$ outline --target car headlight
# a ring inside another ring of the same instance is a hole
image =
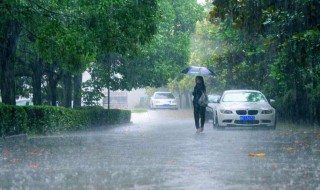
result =
[[[269,109],[271,110],[264,110],[260,113],[263,114],[272,114],[273,112],[273,110]]]
[[[219,111],[223,114],[232,114],[234,113],[230,110],[226,110],[222,109]]]

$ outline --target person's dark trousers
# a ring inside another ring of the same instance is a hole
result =
[[[194,116],[196,128],[198,129],[200,125],[199,126],[199,121],[201,118],[201,128],[205,127],[204,126],[205,120],[206,107],[196,106],[194,106]]]

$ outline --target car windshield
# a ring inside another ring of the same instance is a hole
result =
[[[231,92],[233,93],[229,93],[225,94],[222,101],[225,102],[266,102],[266,100],[264,96],[260,93],[256,92]]]
[[[156,99],[174,99],[175,98],[172,93],[156,93],[154,97]]]
[[[208,95],[208,99],[209,103],[214,103],[218,102],[218,101],[220,97],[220,95]]]

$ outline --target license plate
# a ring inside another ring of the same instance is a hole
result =
[[[243,121],[251,121],[255,120],[255,116],[240,116],[240,120]]]

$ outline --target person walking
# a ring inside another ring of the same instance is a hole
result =
[[[204,128],[205,118],[206,107],[199,104],[199,100],[203,93],[206,93],[206,88],[204,82],[204,80],[202,76],[196,76],[195,81],[196,84],[194,88],[193,95],[194,116],[195,124],[197,131],[197,133],[203,132]],[[200,125],[199,123],[200,121]]]

